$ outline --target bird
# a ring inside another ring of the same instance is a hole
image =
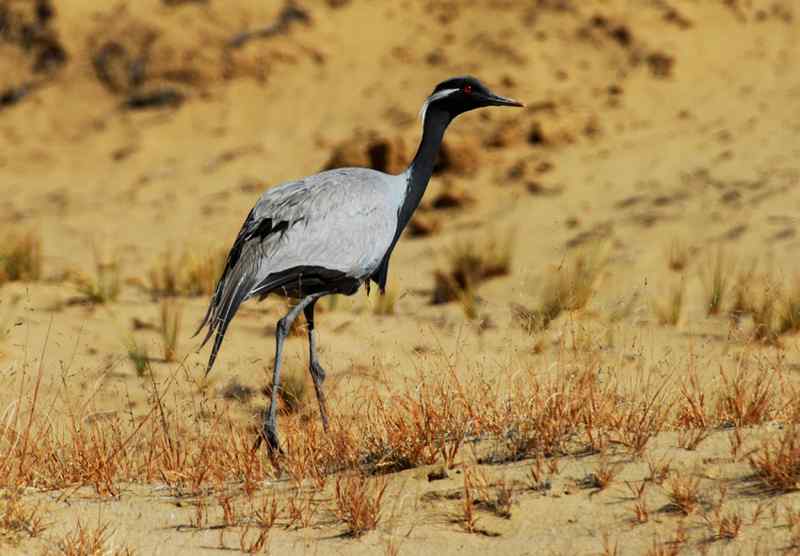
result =
[[[298,180],[283,183],[266,190],[248,214],[227,256],[224,268],[211,296],[207,311],[195,334],[207,329],[200,350],[214,337],[205,375],[212,370],[227,330],[241,304],[252,297],[261,301],[272,293],[298,302],[276,323],[276,340],[270,405],[265,409],[255,449],[265,440],[270,453],[282,453],[277,427],[277,412],[284,341],[301,311],[306,318],[310,369],[324,432],[329,432],[329,422],[323,385],[326,374],[317,356],[314,314],[316,304],[322,297],[335,294],[353,295],[363,286],[369,291],[370,283],[376,283],[381,294],[385,293],[391,256],[402,233],[422,199],[432,174],[446,129],[457,116],[475,109],[491,106],[523,107],[523,103],[494,93],[476,77],[467,75],[450,78],[439,83],[425,100],[420,111],[423,132],[415,155],[404,172],[394,175],[367,168],[352,167],[327,170]]]

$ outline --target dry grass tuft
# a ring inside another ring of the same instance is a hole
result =
[[[735,375],[731,377],[720,367],[721,384],[716,411],[718,420],[724,424],[733,424],[736,428],[759,425],[771,419],[774,415],[776,402],[779,393],[777,388],[778,382],[777,371],[761,365],[755,372],[751,369],[738,368]]]
[[[42,274],[42,255],[41,240],[38,235],[31,232],[21,235],[8,235],[0,245],[0,285],[6,282],[15,281],[36,281],[40,279]]]
[[[116,301],[120,294],[122,285],[121,276],[120,261],[118,257],[110,259],[104,259],[95,250],[95,260],[94,275],[81,274],[77,279],[77,285],[79,293],[84,297],[87,302],[94,304],[103,304]]]
[[[659,323],[663,325],[676,326],[680,323],[685,297],[685,282],[682,277],[679,282],[671,287],[664,300],[655,300],[653,303],[653,308],[656,314]]]
[[[470,524],[474,525],[477,521],[474,511],[478,509],[491,513],[501,518],[507,519],[511,518],[511,510],[514,503],[514,486],[504,478],[499,479],[492,483],[484,472],[479,467],[465,467],[464,473],[463,523],[469,532],[475,532],[474,527],[470,530]]]
[[[0,545],[3,541],[15,544],[24,536],[32,538],[39,536],[47,527],[42,514],[41,506],[37,505],[31,507],[26,504],[19,489],[12,488],[0,494]]]
[[[186,251],[179,258],[171,248],[165,251],[151,269],[148,276],[149,280],[147,288],[154,298],[178,296],[203,296],[212,294],[217,281],[221,275],[227,259],[227,251],[221,248],[200,252]]]
[[[779,345],[781,336],[797,333],[800,329],[800,282],[796,279],[790,287],[775,280],[770,273],[756,274],[754,264],[751,269],[738,275],[733,289],[734,295],[734,302],[729,314],[734,324],[739,325],[749,317],[752,327],[751,336],[754,341],[769,345]]]
[[[682,273],[686,270],[691,256],[691,250],[685,242],[675,239],[670,244],[666,254],[667,260],[667,266],[672,272]]]
[[[546,491],[550,490],[552,477],[558,474],[559,470],[558,464],[558,460],[554,458],[547,460],[539,453],[534,459],[533,463],[529,468],[528,475],[530,479],[530,488],[535,491]]]
[[[647,457],[646,462],[648,466],[648,475],[646,480],[660,486],[663,484],[670,475],[672,463],[670,460],[662,459],[656,461]]]
[[[700,488],[702,479],[688,475],[680,474],[674,474],[666,483],[665,491],[670,501],[668,509],[679,512],[687,516],[694,512],[698,507],[701,501]]]
[[[800,549],[800,511],[795,510],[787,505],[785,508],[785,514],[786,526],[789,531],[790,540],[790,544],[788,548],[793,550]],[[775,518],[773,521],[777,521]]]
[[[397,297],[396,293],[392,290],[386,290],[382,295],[378,295],[373,307],[373,314],[380,316],[389,316],[395,314]]]
[[[131,549],[124,547],[112,549],[108,546],[112,534],[109,530],[109,523],[101,524],[96,528],[91,528],[78,521],[75,529],[69,533],[53,547],[42,553],[47,556],[99,556],[103,555],[124,556],[132,556],[135,552]]]
[[[707,513],[703,514],[703,518],[708,528],[711,531],[713,540],[733,540],[737,538],[741,532],[744,524],[744,520],[741,514],[735,510],[724,512],[721,506],[713,508],[712,513]]]
[[[307,377],[305,370],[298,367],[291,366],[287,368],[282,372],[278,395],[279,395],[280,404],[279,408],[283,412],[288,414],[297,413],[305,405],[308,392]],[[263,394],[270,400],[272,393],[272,387],[271,382],[263,388]]]
[[[647,482],[642,480],[636,488],[632,483],[626,481],[626,485],[631,493],[635,501],[633,509],[634,516],[633,521],[634,524],[643,524],[649,522],[649,510],[647,506],[646,493]]]
[[[619,473],[622,469],[622,463],[612,463],[606,454],[602,454],[594,472],[588,474],[583,481],[584,486],[588,488],[595,488],[598,492],[604,490],[610,486],[614,481]]]
[[[571,312],[579,310],[586,306],[595,292],[595,287],[608,261],[607,243],[598,241],[593,241],[579,247],[574,253],[568,254],[558,267],[553,268],[544,279],[542,288],[538,295],[539,300],[534,310],[518,305],[514,307],[514,315],[526,331],[531,333],[543,330],[563,312]]]
[[[748,459],[751,468],[755,471],[757,479],[766,490],[772,492],[788,492],[800,489],[800,429],[793,425],[785,429],[776,440],[770,439],[764,440],[760,448],[750,455]]]
[[[800,279],[796,279],[793,285],[789,288],[784,289],[780,305],[778,311],[776,333],[779,335],[790,334],[794,334],[800,331]]]
[[[146,344],[140,342],[131,334],[125,342],[128,358],[131,362],[134,368],[136,375],[141,378],[147,376],[151,369],[150,366],[150,358]]]
[[[647,556],[677,556],[681,553],[682,549],[686,542],[685,531],[682,529],[683,525],[679,524],[675,534],[675,538],[667,541],[662,541],[658,538],[654,537],[651,545],[645,554]]]
[[[504,238],[490,237],[482,242],[478,241],[463,241],[456,243],[449,254],[449,268],[445,270],[437,270],[434,275],[434,285],[431,302],[435,304],[446,303],[457,300],[464,302],[475,297],[475,291],[482,282],[495,277],[507,275],[510,271],[511,265],[513,242],[513,234],[509,234]]]
[[[164,362],[171,362],[176,359],[178,342],[180,332],[182,313],[182,308],[175,300],[163,299],[160,308],[160,326],[159,330],[161,337],[163,349]]]
[[[360,473],[356,473],[337,477],[335,484],[335,515],[346,524],[348,535],[359,536],[377,527],[381,517],[381,506],[386,487],[386,481],[385,477],[370,478]]]
[[[719,314],[722,309],[726,294],[728,293],[730,288],[731,264],[728,263],[723,249],[720,246],[709,259],[701,270],[701,277],[704,288],[704,292],[706,311],[709,316]]]
[[[615,541],[612,545],[608,532],[603,532],[603,549],[602,556],[619,556],[619,542]]]
[[[462,509],[462,523],[465,530],[469,533],[473,533],[477,532],[477,523],[478,519],[475,501],[475,480],[473,476],[473,471],[469,468],[464,468],[463,482]]]

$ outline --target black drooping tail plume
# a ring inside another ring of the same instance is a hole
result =
[[[269,218],[257,223],[254,214],[254,210],[251,209],[230,251],[222,274],[216,286],[205,315],[193,337],[199,333],[208,324],[207,333],[198,350],[202,349],[212,336],[216,334],[206,370],[206,374],[212,369],[226,331],[242,302],[246,300],[257,281],[258,255],[255,251],[259,240],[271,230],[263,230],[264,226],[271,229],[272,222]]]
[[[208,329],[199,349],[203,347],[216,332],[206,371],[206,375],[212,368],[230,322],[235,315],[240,305],[247,299],[257,282],[257,278],[254,266],[246,262],[247,257],[243,257],[230,268],[226,268],[215,290],[204,318],[194,335],[196,335],[207,325]]]

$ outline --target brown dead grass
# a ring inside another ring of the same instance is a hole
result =
[[[270,458],[253,449],[254,429],[235,416],[228,405],[209,404],[209,389],[198,389],[189,407],[171,394],[180,384],[180,365],[168,376],[148,375],[149,404],[137,413],[87,420],[88,400],[63,395],[63,405],[43,404],[37,393],[44,367],[22,378],[17,403],[0,428],[0,487],[19,492],[24,488],[57,490],[90,486],[99,497],[116,497],[126,483],[163,483],[176,496],[195,498],[191,527],[201,530],[211,527],[237,531],[240,551],[252,553],[269,549],[270,531],[275,525],[291,529],[315,527],[332,519],[353,537],[380,526],[390,472],[432,464],[451,470],[465,465],[463,495],[459,497],[458,521],[466,531],[482,533],[482,513],[508,519],[521,491],[547,493],[559,472],[559,457],[601,453],[586,485],[601,491],[615,485],[629,457],[646,459],[650,474],[630,489],[633,499],[632,522],[642,524],[653,522],[645,485],[660,485],[672,511],[685,515],[700,514],[718,538],[736,538],[743,525],[729,510],[708,511],[701,478],[672,470],[670,460],[647,457],[650,442],[668,428],[677,430],[680,444],[692,450],[717,426],[730,423],[738,428],[760,425],[770,419],[795,417],[786,402],[794,397],[792,389],[779,390],[780,369],[743,354],[740,367],[750,372],[721,373],[717,395],[708,400],[690,362],[688,377],[679,383],[653,378],[630,383],[599,373],[592,360],[559,359],[557,372],[543,374],[536,368],[519,370],[510,380],[498,381],[492,373],[466,373],[448,364],[443,372],[420,369],[411,381],[389,394],[377,389],[363,389],[351,413],[333,416],[330,435],[324,434],[316,418],[301,408],[283,415],[284,455]],[[788,430],[779,440],[768,440],[748,458],[759,482],[772,493],[797,489],[800,451],[796,433]],[[523,487],[498,475],[492,480],[481,466],[530,459],[530,484]],[[92,532],[81,525],[63,546],[89,546],[104,540],[105,528]],[[286,475],[290,480],[284,492],[260,495],[263,481]],[[48,416],[54,411],[63,413],[62,426]],[[679,435],[701,439],[686,444]],[[28,513],[27,523],[34,524],[37,513]]]
[[[348,535],[359,536],[368,531],[376,528],[381,518],[381,507],[386,488],[386,478],[382,476],[375,478],[370,478],[362,474],[338,476],[335,482],[335,510],[337,518],[346,525]]]
[[[577,311],[587,306],[594,294],[597,284],[608,261],[608,245],[602,241],[595,240],[578,247],[575,251],[567,254],[559,264],[548,271],[539,290],[536,294],[537,300],[533,309],[516,304],[513,310],[516,319],[526,331],[533,333],[546,329],[561,313]]]
[[[216,282],[222,273],[227,256],[227,250],[222,248],[209,249],[211,250],[196,251],[186,250],[180,257],[171,249],[166,250],[152,266],[148,275],[147,289],[152,297],[188,296],[188,297],[209,295],[213,292]]]
[[[749,457],[749,463],[756,474],[756,478],[764,489],[771,492],[787,492],[800,489],[800,431],[797,426],[793,425],[785,429],[777,438],[764,440],[758,450]]]
[[[119,547],[119,543],[114,543],[115,548],[109,548],[110,540],[113,534],[108,523],[101,524],[94,528],[86,525],[79,520],[74,529],[60,540],[52,547],[48,548],[43,552],[43,556],[97,556],[109,554],[115,556],[133,556],[135,551],[125,546]]]
[[[18,489],[9,489],[0,494],[0,547],[4,541],[15,545],[24,537],[38,537],[48,526],[44,518],[41,505],[32,505],[26,502],[22,491]]]
[[[10,234],[5,237],[0,245],[0,285],[6,282],[15,281],[23,281],[27,282],[39,280],[42,276],[42,246],[40,237],[32,232],[24,234]]]
[[[448,268],[444,270],[437,270],[434,275],[434,284],[431,303],[438,304],[459,300],[464,305],[468,315],[471,314],[470,307],[474,305],[475,290],[483,282],[492,278],[507,275],[511,269],[513,242],[513,235],[509,233],[503,238],[492,236],[482,241],[462,241],[455,244],[448,255]]]

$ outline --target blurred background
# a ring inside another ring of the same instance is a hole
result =
[[[142,0],[102,3],[78,0],[3,0],[0,4],[0,236],[4,237],[1,299],[4,365],[10,365],[40,341],[53,314],[56,358],[72,357],[88,378],[114,365],[156,364],[182,358],[198,373],[207,355],[195,355],[189,333],[200,318],[227,250],[254,201],[269,186],[331,167],[357,165],[399,172],[413,155],[419,136],[418,109],[437,82],[455,75],[473,73],[498,92],[527,102],[526,110],[484,110],[463,116],[452,125],[427,197],[394,257],[388,297],[332,299],[320,321],[323,348],[333,374],[382,367],[411,370],[410,357],[440,348],[480,356],[537,358],[565,336],[559,322],[578,322],[589,346],[617,350],[620,338],[645,329],[657,350],[680,352],[687,337],[697,339],[713,353],[725,351],[731,331],[771,343],[795,328],[791,315],[759,332],[756,304],[733,297],[735,277],[757,290],[793,296],[800,207],[800,73],[796,72],[799,37],[796,5],[788,0],[631,1],[509,0],[301,1]],[[272,361],[272,325],[283,309],[282,301],[247,305],[231,329],[218,366],[222,382],[233,376],[260,386]],[[289,357],[302,370],[304,350],[299,341]]]

